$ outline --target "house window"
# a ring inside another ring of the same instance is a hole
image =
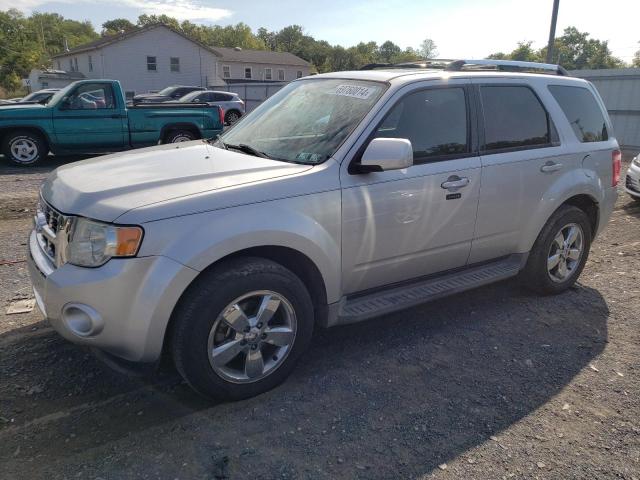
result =
[[[272,80],[272,69],[270,68],[265,68],[265,80]]]
[[[49,86],[48,82],[44,82],[44,80],[41,84],[43,89],[46,88],[50,87]]]
[[[177,57],[170,57],[170,71],[173,72],[180,72],[180,59]]]
[[[230,72],[230,66],[226,65],[223,65],[223,78],[229,78],[231,77]]]
[[[157,71],[157,66],[156,57],[154,56],[148,56],[146,57],[147,61],[147,70],[150,71]]]
[[[78,61],[77,57],[74,57],[74,71],[77,72],[79,71],[78,66]]]
[[[285,79],[285,70],[283,69],[279,69],[278,72],[278,80],[280,81],[284,81]]]
[[[90,54],[88,57],[88,64],[89,72],[92,72],[93,70],[92,56]]]
[[[296,74],[296,78],[302,78],[303,74],[303,72],[299,70],[298,70]]]
[[[245,67],[244,74],[244,78],[247,79],[251,79],[252,77],[252,68],[250,67]]]

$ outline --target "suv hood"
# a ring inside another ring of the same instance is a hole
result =
[[[268,188],[258,188],[245,198],[238,191],[263,182],[304,172],[313,167],[256,157],[214,147],[201,140],[176,144],[171,144],[93,158],[58,168],[46,180],[41,189],[42,198],[64,214],[78,215],[108,222],[114,221],[126,212],[144,206],[157,205],[150,220],[176,215],[227,207],[238,202],[249,203],[266,199]],[[160,202],[187,204],[192,211],[177,212],[175,208],[167,208],[164,213]],[[215,192],[232,190],[241,195],[227,195],[224,200]],[[205,195],[204,201],[194,203],[192,196]]]

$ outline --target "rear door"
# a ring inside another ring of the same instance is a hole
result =
[[[469,263],[476,263],[515,253],[520,253],[523,235],[545,196],[559,176],[576,168],[579,159],[574,155],[563,155],[557,131],[539,95],[547,92],[536,92],[532,86],[516,79],[479,79],[474,81],[478,93],[480,114],[480,143],[482,167],[482,174],[477,226]]]
[[[110,83],[94,82],[80,84],[61,101],[55,108],[53,114],[53,120],[54,130],[58,145],[65,150],[81,150],[85,151],[116,150],[123,148],[128,142],[128,129],[126,116],[121,100],[117,99],[114,93],[113,87]]]
[[[398,92],[386,112],[379,115],[361,151],[373,137],[407,138],[413,143],[414,165],[409,169],[362,174],[352,173],[343,165],[341,177],[343,212],[343,289],[346,294],[357,292],[463,266],[467,263],[474,230],[480,182],[480,161],[476,151],[474,138],[473,105],[467,80],[450,80],[446,86],[410,86]]]

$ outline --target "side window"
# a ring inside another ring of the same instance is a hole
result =
[[[548,87],[551,93],[560,106],[578,139],[582,142],[595,142],[607,140],[609,137],[605,119],[602,111],[591,92],[587,88],[568,86],[556,86],[552,85]]]
[[[84,110],[111,109],[115,108],[115,104],[113,92],[110,85],[86,84],[78,87],[67,99],[64,104],[67,110]]]
[[[485,151],[548,145],[551,141],[548,115],[539,100],[530,88],[523,86],[482,86],[480,90],[484,116],[485,134]]]
[[[403,98],[394,106],[378,128],[375,137],[405,138],[412,142],[415,163],[426,162],[431,158],[446,155],[464,154],[470,152],[468,137],[468,120],[465,93],[463,88],[453,87],[449,88],[437,88],[422,90],[408,95]]]
[[[146,57],[147,63],[147,71],[157,71],[157,67],[156,58],[155,56],[148,56]]]

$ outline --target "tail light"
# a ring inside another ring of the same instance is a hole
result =
[[[621,164],[622,156],[620,150],[614,150],[612,153],[612,186],[614,187],[618,185],[620,179],[621,169]]]
[[[219,120],[222,125],[224,125],[224,110],[220,107],[218,107],[219,113]]]

